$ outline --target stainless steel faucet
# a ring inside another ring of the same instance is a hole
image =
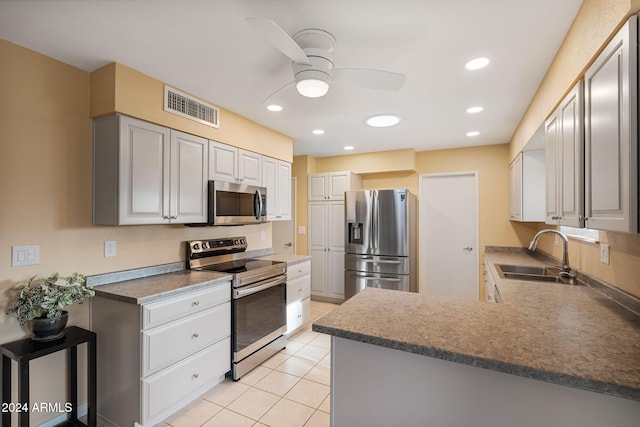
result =
[[[568,240],[567,236],[563,233],[557,230],[553,229],[545,229],[540,231],[535,235],[528,248],[529,251],[535,251],[540,236],[546,233],[551,233],[559,235],[562,238],[563,242],[562,271],[564,273],[570,276],[570,271],[571,269],[568,264]]]

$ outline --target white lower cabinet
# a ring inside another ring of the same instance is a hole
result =
[[[304,261],[304,262],[288,266],[287,269],[287,334],[291,335],[311,320],[310,311],[311,281],[311,261]]]
[[[200,394],[220,382],[230,367],[231,295],[229,281],[141,305],[98,296],[92,299],[92,317],[93,329],[99,338],[98,357],[98,414],[112,424],[123,426],[153,426],[187,404]]]

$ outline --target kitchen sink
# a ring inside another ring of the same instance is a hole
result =
[[[578,284],[582,285],[584,283],[573,277],[566,277],[561,274],[562,270],[558,267],[546,266],[529,266],[517,265],[495,264],[497,270],[500,277],[506,279],[532,281],[537,281],[564,284]]]

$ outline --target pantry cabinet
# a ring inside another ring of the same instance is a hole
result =
[[[311,293],[314,299],[336,302],[344,300],[344,221],[344,201],[331,201],[329,202],[309,202],[308,209],[308,225],[309,229],[308,238],[309,254],[312,258],[311,265]]]
[[[202,138],[122,115],[114,115],[94,120],[93,203],[93,224],[115,225],[205,222],[207,217],[206,200],[208,141]]]
[[[578,227],[584,227],[584,143],[583,120],[584,114],[583,103],[583,84],[581,80],[567,95],[545,123],[546,155],[546,202],[545,223],[550,224]]]
[[[271,221],[291,220],[291,164],[280,160],[265,156],[262,156],[262,186],[267,189],[267,219]]]
[[[339,200],[344,200],[344,191],[361,189],[361,177],[353,172],[346,171],[344,172],[336,172],[312,174],[308,176],[308,201]]]
[[[585,73],[585,217],[585,226],[589,228],[634,233],[638,233],[638,40],[637,17],[633,16],[613,38]]]
[[[544,184],[545,180],[545,154],[544,150],[533,150],[519,153],[509,167],[509,219],[513,221],[534,222],[544,222],[545,190]]]
[[[231,146],[215,141],[209,141],[209,170],[208,174],[209,180],[219,180],[241,184],[262,186],[262,155],[257,153]]]

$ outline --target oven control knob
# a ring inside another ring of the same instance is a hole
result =
[[[202,249],[206,249],[208,246],[209,245],[205,242],[203,242],[202,245]]]
[[[200,249],[200,245],[196,243],[194,244],[193,245],[193,250],[198,250]]]
[[[241,239],[240,242],[241,244],[245,244],[246,243],[245,239]]]

